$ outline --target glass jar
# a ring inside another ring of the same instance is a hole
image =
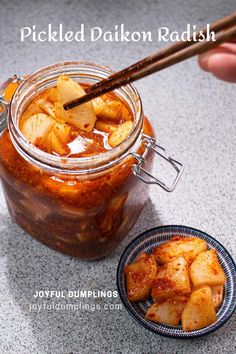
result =
[[[116,95],[128,105],[132,113],[134,122],[133,130],[128,138],[118,146],[110,150],[94,156],[79,158],[64,158],[46,153],[38,149],[27,141],[21,133],[18,126],[21,115],[28,103],[47,88],[55,86],[58,77],[63,74],[69,76],[80,83],[93,84],[107,77],[113,73],[110,69],[86,62],[64,62],[45,67],[23,79],[16,75],[13,79],[8,80],[2,87],[2,95],[0,99],[3,109],[0,118],[0,126],[3,131],[0,138],[0,172],[3,189],[11,218],[15,222],[33,237],[55,250],[83,259],[96,259],[107,255],[121,242],[131,229],[138,217],[148,198],[148,184],[157,184],[168,191],[172,191],[177,183],[183,169],[181,164],[167,155],[164,149],[156,144],[153,130],[148,120],[144,117],[140,97],[134,86],[128,85],[115,91]],[[175,181],[169,188],[150,173],[154,153],[160,155],[174,167],[177,172]],[[9,84],[14,86],[15,93],[8,104],[6,97],[9,93]],[[3,128],[6,120],[7,128]]]

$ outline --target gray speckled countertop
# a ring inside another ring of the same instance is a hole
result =
[[[136,85],[140,92],[146,113],[151,119],[160,142],[185,165],[185,172],[175,192],[169,194],[155,186],[150,189],[150,200],[132,232],[116,251],[104,260],[87,263],[56,253],[32,239],[10,221],[1,189],[0,199],[0,354],[53,354],[118,353],[130,354],[173,353],[233,353],[236,349],[235,314],[226,325],[215,333],[202,339],[188,341],[169,339],[153,334],[142,328],[129,316],[125,309],[92,311],[68,311],[48,309],[40,311],[28,309],[30,304],[34,306],[40,302],[33,298],[35,290],[48,289],[60,290],[93,289],[116,289],[116,269],[119,258],[126,245],[140,232],[158,225],[169,224],[180,224],[189,225],[206,231],[218,239],[236,259],[236,218],[235,195],[236,147],[235,86],[215,80],[211,75],[201,72],[193,59],[143,80]],[[189,0],[167,1],[153,0],[59,1],[22,1],[0,1],[0,31],[1,35],[0,76],[1,82],[14,73],[24,74],[54,62],[73,59],[91,61],[107,65],[117,69],[143,57],[164,44],[162,43],[105,43],[100,41],[92,43],[20,43],[18,29],[24,26],[35,25],[42,28],[49,23],[63,23],[69,29],[76,29],[82,21],[87,27],[102,26],[107,30],[115,24],[124,23],[131,30],[146,30],[164,26],[183,31],[187,23],[204,24],[235,10],[235,0]],[[49,306],[58,302],[65,303],[63,299],[44,300]],[[108,304],[120,303],[119,299],[109,299]],[[90,305],[100,300],[89,300]]]

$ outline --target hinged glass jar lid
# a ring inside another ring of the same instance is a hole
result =
[[[43,151],[28,142],[19,129],[19,121],[22,114],[29,103],[48,88],[56,86],[56,81],[60,75],[67,75],[78,82],[91,85],[110,75],[112,71],[104,67],[84,62],[64,62],[46,67],[30,75],[25,79],[16,76],[10,81],[19,85],[10,102],[1,94],[0,102],[4,109],[0,117],[2,131],[7,123],[8,128],[3,134],[0,141],[1,175],[7,198],[8,206],[13,219],[22,227],[32,235],[53,248],[83,258],[97,258],[107,253],[118,244],[128,232],[136,220],[148,196],[147,189],[143,184],[157,184],[169,192],[174,189],[183,171],[183,165],[169,156],[164,149],[156,143],[152,127],[143,114],[142,105],[139,95],[132,85],[128,85],[115,91],[115,95],[127,105],[132,113],[133,121],[133,128],[129,136],[119,145],[108,151],[86,157],[77,158],[56,156]],[[155,153],[162,157],[176,170],[176,177],[170,187],[151,174],[152,157]],[[10,165],[15,161],[25,165],[24,173],[20,173]],[[44,225],[43,230],[36,230],[39,215],[35,215],[40,209],[44,210],[44,215],[40,216],[41,226]],[[2,88],[2,92],[6,92],[6,86],[10,84],[9,80]],[[45,237],[45,230],[50,230],[50,237]],[[30,208],[30,203],[35,205],[34,214]],[[68,228],[72,228],[70,236],[66,236]],[[23,220],[23,213],[28,216],[28,220]],[[63,219],[64,223],[59,226],[58,221]],[[21,190],[18,189],[21,184]]]

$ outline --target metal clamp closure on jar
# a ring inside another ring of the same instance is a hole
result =
[[[11,83],[15,83],[20,84],[24,79],[24,78],[16,74],[11,78],[10,78],[1,86],[0,99],[0,107],[2,107],[2,111],[0,111],[0,134],[7,126],[7,110],[10,102],[7,102],[5,99],[5,95],[4,91]]]
[[[184,168],[182,164],[178,161],[168,155],[166,149],[156,143],[156,139],[145,134],[142,134],[142,141],[145,147],[144,151],[142,155],[136,153],[132,153],[132,156],[136,159],[137,163],[132,166],[132,170],[135,176],[142,180],[145,184],[156,184],[158,185],[168,192],[172,192],[175,188],[183,172]],[[160,180],[145,169],[142,166],[146,159],[146,157],[151,150],[153,151],[162,158],[166,161],[174,168],[177,173],[175,178],[171,186],[167,186],[164,182]]]

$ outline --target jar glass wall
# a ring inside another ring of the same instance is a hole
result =
[[[92,84],[110,75],[111,70],[93,64],[76,62],[67,62],[53,65],[43,69],[29,76],[16,92],[9,108],[8,123],[8,128],[0,138],[0,171],[3,188],[10,214],[13,220],[28,233],[51,248],[82,259],[96,259],[110,253],[126,236],[136,221],[148,198],[148,186],[135,176],[132,169],[135,159],[132,154],[141,153],[145,148],[142,141],[142,133],[153,136],[153,130],[148,120],[144,118],[140,99],[136,90],[131,85],[115,91],[116,95],[125,101],[133,115],[134,127],[130,137],[119,146],[107,152],[87,158],[62,158],[50,155],[36,148],[28,143],[21,134],[18,128],[19,119],[24,109],[31,100],[49,87],[55,86],[57,78],[62,74],[66,74],[81,83]],[[153,154],[149,153],[143,166],[150,171],[152,163]]]

